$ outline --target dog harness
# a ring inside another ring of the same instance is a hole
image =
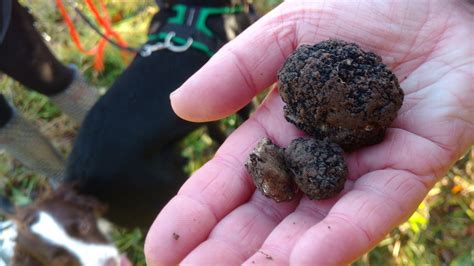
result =
[[[215,15],[234,14],[243,12],[244,8],[240,5],[221,7],[207,7],[189,6],[182,4],[175,4],[170,8],[177,13],[174,17],[170,17],[167,21],[161,28],[159,32],[148,35],[148,41],[142,48],[140,54],[144,57],[148,56],[155,51],[165,49],[175,52],[183,52],[191,48],[201,51],[210,57],[224,44],[209,28],[206,23],[210,15]]]

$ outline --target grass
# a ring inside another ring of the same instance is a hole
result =
[[[474,151],[470,152],[453,166],[453,167],[430,192],[414,214],[404,223],[396,228],[370,252],[353,264],[358,265],[474,265]],[[122,71],[126,65],[117,49],[108,46],[105,56],[105,69],[101,73],[94,71],[92,58],[79,53],[71,41],[67,29],[54,5],[54,1],[44,0],[22,0],[24,4],[30,7],[38,21],[37,26],[52,49],[63,62],[76,64],[91,84],[104,92]],[[27,90],[17,83],[6,77],[0,77],[0,92],[7,96],[25,116],[40,128],[64,154],[69,153],[77,128],[44,96]],[[24,168],[21,164],[4,152],[0,152],[0,193],[9,196],[16,204],[27,204],[46,188],[45,178]],[[144,41],[148,21],[156,10],[152,0],[108,0],[107,5],[111,14],[115,21],[114,26],[129,42],[133,46],[137,46]],[[198,129],[187,137],[182,144],[182,155],[190,160],[185,171],[192,173],[213,156],[217,146],[208,135],[205,129]],[[143,242],[144,234],[138,230],[126,230],[117,228],[113,234],[113,238],[118,247],[137,265],[145,265],[143,253]],[[74,21],[81,35],[85,47],[92,47],[99,38],[74,15]],[[221,122],[221,126],[229,133],[241,123],[234,115]],[[280,0],[260,0],[255,1],[259,10],[267,11]]]

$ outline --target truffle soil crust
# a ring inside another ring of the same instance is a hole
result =
[[[296,183],[303,193],[307,195],[310,199],[326,199],[334,196],[343,190],[348,172],[346,164],[343,155],[343,150],[338,145],[327,140],[319,140],[311,138],[296,138],[285,150],[286,165],[293,175]]]
[[[278,73],[278,84],[281,97],[285,103],[284,112],[286,119],[308,134],[318,139],[328,138],[339,145],[346,151],[350,151],[382,141],[386,129],[395,118],[403,100],[403,92],[400,88],[397,78],[382,62],[380,57],[374,53],[361,50],[358,45],[338,40],[329,40],[313,45],[302,45],[289,57]]]
[[[288,201],[294,198],[297,191],[296,185],[286,166],[284,155],[284,149],[272,143],[268,138],[264,138],[258,143],[256,147],[250,155],[245,165],[251,175],[258,190],[262,192],[265,196],[273,199],[277,202]]]
[[[298,138],[292,141],[287,148],[281,148],[274,144],[269,139],[264,138],[257,145],[246,162],[246,166],[258,190],[262,192],[265,196],[273,199],[278,202],[293,200],[298,188],[311,199],[325,199],[333,196],[340,192],[344,187],[347,174],[347,167],[344,160],[343,151],[338,145],[327,140],[318,140],[310,138]]]

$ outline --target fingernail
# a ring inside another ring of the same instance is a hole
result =
[[[170,94],[169,98],[170,97],[171,98],[175,98],[176,96],[180,94],[180,88],[179,88],[175,90]]]

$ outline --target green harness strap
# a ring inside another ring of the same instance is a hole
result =
[[[242,5],[236,5],[231,7],[200,7],[197,16],[197,18],[193,24],[194,29],[199,32],[204,34],[208,39],[216,39],[214,33],[207,27],[206,22],[209,16],[214,15],[233,14],[245,11]],[[167,20],[167,24],[172,24],[185,26],[186,18],[187,18],[186,13],[190,7],[183,4],[177,4],[172,6],[172,10],[176,11],[176,16],[172,17]],[[194,39],[191,48],[201,51],[210,57],[216,52],[203,42]],[[148,43],[152,42],[163,41],[170,32],[159,32],[148,35]],[[187,38],[179,36],[172,37],[172,42],[182,46],[187,42]]]

